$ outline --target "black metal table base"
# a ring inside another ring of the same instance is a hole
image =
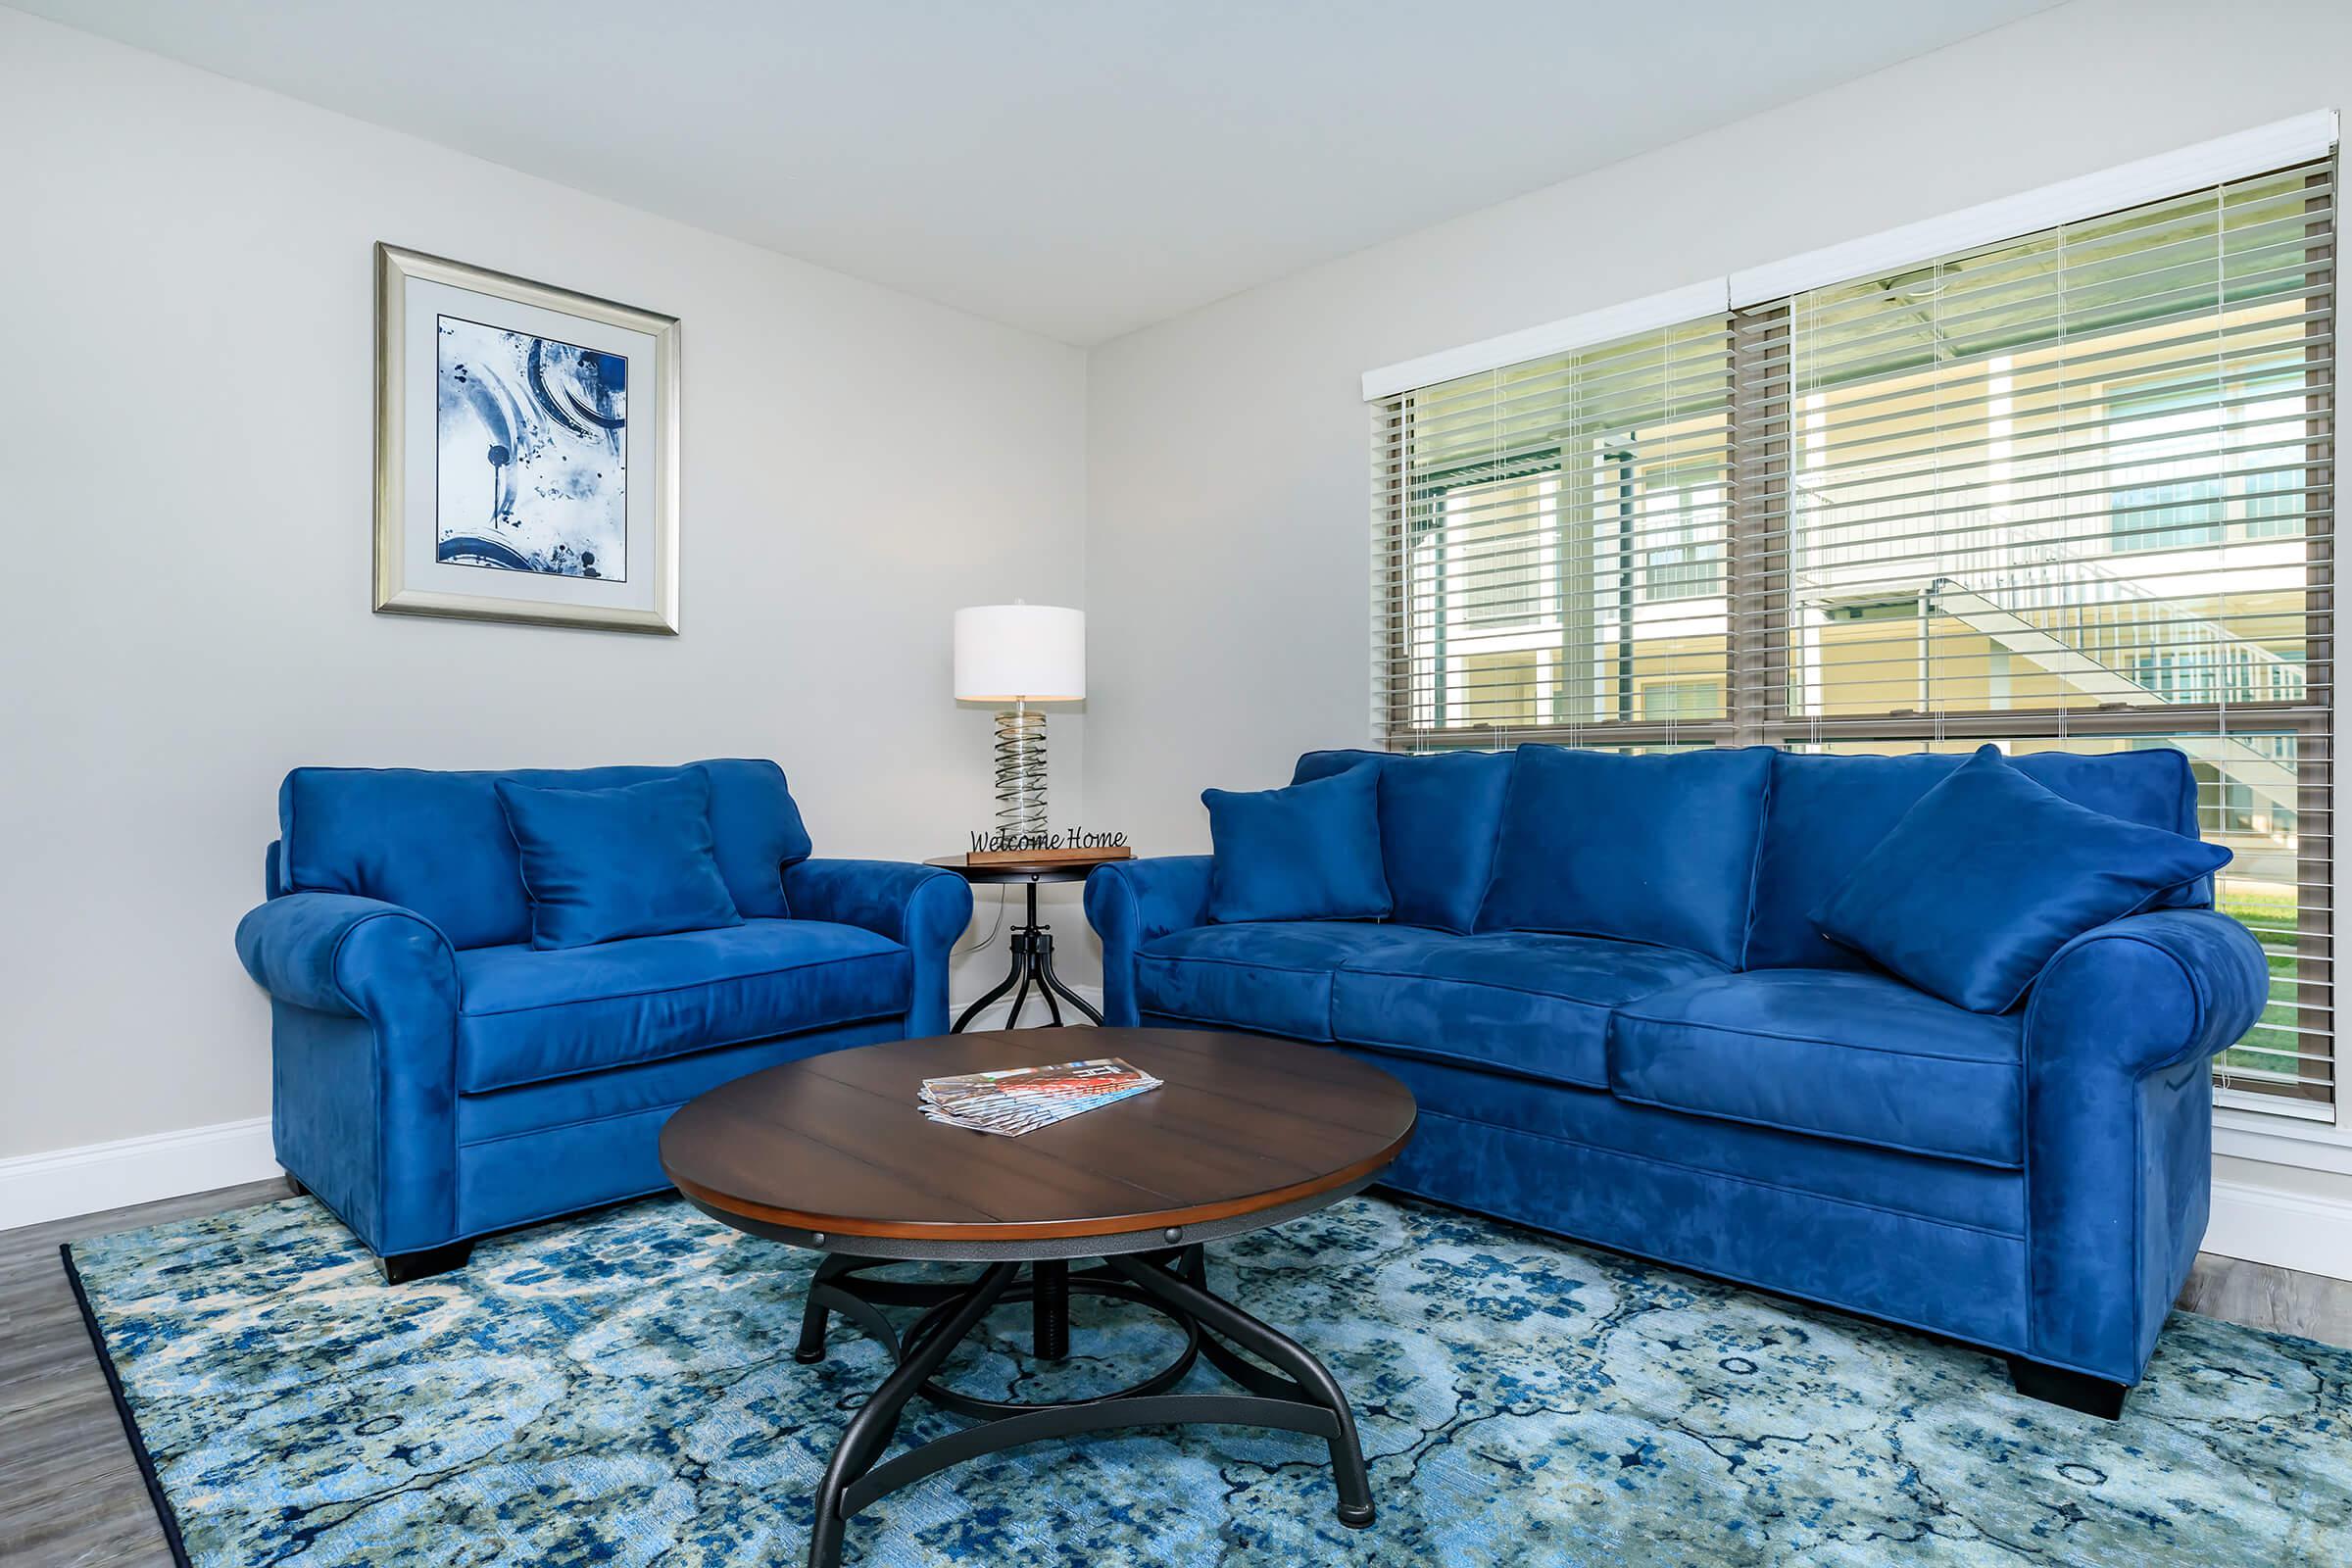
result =
[[[1095,1025],[1102,1025],[1102,1014],[1057,978],[1053,961],[1053,940],[1049,929],[1038,918],[1038,883],[1026,883],[1025,920],[1010,932],[1011,966],[1004,980],[965,1009],[953,1025],[951,1032],[962,1032],[979,1013],[1018,985],[1003,1028],[1015,1028],[1033,981],[1054,1026],[1064,1024],[1057,999],[1067,1002]]]
[[[1202,1250],[1197,1246],[1112,1256],[1094,1268],[1073,1272],[1066,1262],[996,1262],[974,1279],[949,1284],[863,1277],[883,1261],[828,1253],[809,1289],[797,1357],[806,1363],[823,1359],[829,1316],[837,1311],[880,1342],[898,1364],[847,1426],[815,1495],[809,1568],[837,1568],[848,1521],[876,1500],[956,1463],[1022,1445],[1110,1428],[1188,1424],[1252,1425],[1313,1434],[1329,1446],[1341,1523],[1362,1529],[1375,1519],[1368,1474],[1347,1396],[1329,1372],[1304,1348],[1207,1290]],[[1062,1401],[1024,1404],[989,1399],[947,1388],[935,1376],[949,1355],[1004,1301],[1029,1301],[1032,1348],[1040,1359],[1058,1360],[1068,1354],[1068,1298],[1076,1293],[1135,1301],[1167,1319],[1184,1334],[1184,1347],[1169,1363],[1125,1390]],[[907,1403],[919,1396],[977,1423],[880,1463]],[[1237,1395],[1166,1394],[1202,1357],[1247,1392]],[[924,1308],[903,1337],[880,1309],[885,1304]]]

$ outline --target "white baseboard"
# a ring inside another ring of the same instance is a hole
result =
[[[279,1175],[268,1116],[0,1159],[0,1231],[272,1178]],[[1008,998],[991,1005],[970,1026],[977,1029],[1000,1028],[1008,1009]],[[1046,1024],[1048,1013],[1033,994],[1022,1009],[1022,1027]],[[1100,1010],[1102,1002],[1100,987],[1071,987]],[[1064,1017],[1083,1023],[1064,1003]]]
[[[2212,1186],[2211,1214],[2202,1248],[2204,1251],[2341,1280],[2352,1280],[2352,1202],[2217,1177]]]
[[[1001,1029],[1009,1010],[1010,997],[993,1004],[974,1018],[967,1028],[971,1030]],[[1022,1008],[1020,1028],[1047,1026],[1051,1017],[1033,988]],[[1101,987],[1072,984],[1069,989],[1085,999],[1098,1012],[1104,1004]],[[1064,1020],[1083,1026],[1088,1021],[1068,1004],[1065,998],[1060,1004]],[[957,1017],[983,991],[953,1003],[950,1011],[951,1018]]]
[[[0,1159],[0,1231],[270,1178],[281,1173],[273,1150],[269,1117],[262,1117]]]

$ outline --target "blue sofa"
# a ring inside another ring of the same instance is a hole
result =
[[[1586,935],[1358,921],[1211,923],[1209,857],[1139,859],[1093,872],[1085,907],[1103,944],[1107,1021],[1253,1031],[1333,1045],[1380,1061],[1419,1097],[1420,1129],[1388,1180],[1401,1191],[2001,1351],[2021,1391],[2111,1416],[2144,1368],[2208,1218],[2212,1057],[2254,1024],[2268,993],[2264,955],[2244,927],[2212,909],[2210,878],[2070,942],[2008,1013],[1970,1012],[1917,990],[1823,938],[1808,918],[1905,811],[1964,759],[1772,754],[1751,799],[1719,803],[1674,832],[1739,844],[1738,873],[1703,886],[1658,876],[1639,896],[1676,904],[1690,928],[1742,934],[1715,954]],[[1378,766],[1381,851],[1400,906],[1475,908],[1491,873],[1512,754],[1416,758],[1322,751],[1299,760],[1295,783]],[[2107,814],[2193,836],[2196,791],[2185,757],[2154,750],[2094,757],[2040,753],[2017,767],[2065,798]],[[1663,798],[1555,814],[1544,849],[1556,865],[1607,865],[1639,816],[1687,808]],[[1439,768],[1491,770],[1437,789]]]
[[[280,837],[267,853],[267,901],[239,922],[235,947],[247,970],[272,998],[273,1140],[280,1164],[377,1253],[394,1282],[460,1265],[476,1236],[667,1188],[656,1153],[659,1130],[673,1108],[710,1087],[775,1063],[856,1045],[947,1032],[948,951],[968,923],[972,897],[963,879],[935,867],[816,858],[781,770],[766,760],[704,761],[715,858],[743,924],[536,952],[518,853],[496,794],[496,780],[581,790],[636,784],[679,771],[649,766],[492,773],[301,767],[280,788]]]

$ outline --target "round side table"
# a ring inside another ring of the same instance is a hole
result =
[[[1014,1028],[1033,980],[1055,1027],[1064,1023],[1057,998],[1067,1002],[1095,1025],[1102,1025],[1102,1015],[1056,977],[1053,962],[1053,939],[1049,928],[1039,920],[1038,888],[1041,883],[1082,882],[1095,867],[1110,859],[1009,861],[971,865],[960,857],[944,857],[924,862],[956,873],[975,886],[1023,884],[1026,888],[1024,920],[1012,927],[1009,937],[1011,963],[1006,977],[958,1015],[950,1033],[961,1033],[982,1010],[1018,986],[1003,1028]]]

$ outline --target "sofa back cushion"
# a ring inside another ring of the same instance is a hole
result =
[[[1744,968],[1869,968],[1869,959],[1827,939],[1811,918],[1921,798],[1969,760],[1962,755],[1825,756],[1783,752],[1776,755],[1752,929]],[[2197,831],[2195,783],[2184,755],[2167,749],[2090,756],[2046,752],[2013,758],[2010,765],[2069,802],[2125,821],[2194,836]],[[2160,906],[2203,906],[2212,902],[2209,878],[2159,899]]]
[[[1774,752],[1765,747],[1638,756],[1530,744],[1516,751],[1490,885],[1480,910],[1479,930],[1552,931],[1610,937],[1684,949],[1735,968],[1741,967]]]
[[[1363,765],[1379,769],[1379,814],[1383,862],[1397,923],[1470,933],[1490,877],[1513,758],[1511,753],[1455,752],[1417,756],[1348,750],[1309,752],[1298,760],[1293,783],[1310,782]]]
[[[515,843],[495,790],[498,780],[557,789],[604,789],[679,775],[677,767],[613,766],[593,768],[476,771],[306,767],[289,772],[280,790],[280,878],[286,891],[325,891],[368,897],[411,908],[435,923],[459,949],[527,942],[532,916]],[[767,760],[726,760],[699,763],[710,784],[710,817],[717,865],[738,909],[747,918],[787,916],[781,867],[808,858],[812,846],[780,768]]]

